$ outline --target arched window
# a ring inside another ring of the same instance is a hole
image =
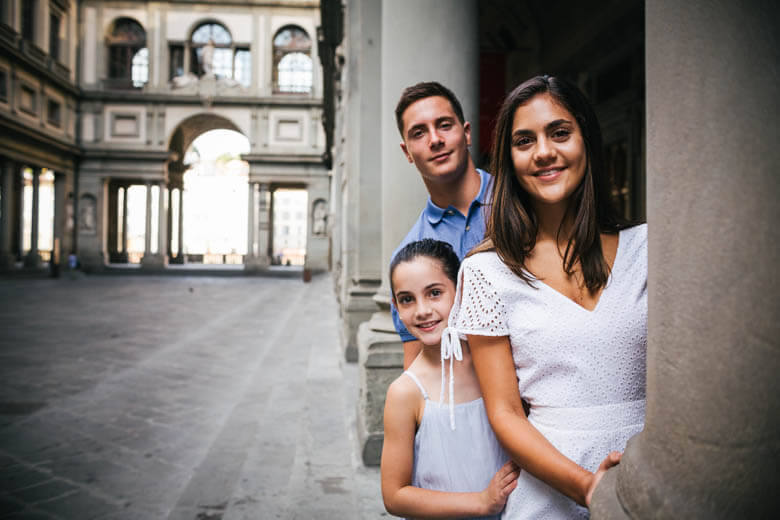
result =
[[[116,87],[132,87],[141,88],[148,80],[148,51],[146,47],[146,33],[142,26],[134,20],[129,18],[120,18],[115,21],[107,38],[108,54],[108,67],[109,85]]]
[[[231,78],[248,87],[251,81],[251,62],[248,45],[234,43],[229,31],[222,25],[213,21],[200,24],[194,29],[188,42],[180,43],[170,43],[170,79],[182,75],[185,70],[197,76],[212,74],[218,78]]]
[[[295,26],[286,26],[279,30],[273,40],[274,64],[274,79],[275,91],[281,93],[311,93],[313,63],[310,56],[311,48],[311,40],[306,32],[302,28]]]

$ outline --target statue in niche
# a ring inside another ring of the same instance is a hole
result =
[[[213,67],[213,63],[214,53],[215,47],[213,39],[209,39],[205,46],[202,48],[201,59],[201,70],[203,71],[203,75],[208,77],[210,76],[214,76]]]
[[[95,196],[88,194],[80,196],[78,216],[78,220],[79,232],[87,234],[96,234],[96,224],[97,220],[96,215],[96,201]]]
[[[327,232],[327,203],[322,199],[318,199],[313,206],[313,218],[312,233],[316,236],[324,236]]]

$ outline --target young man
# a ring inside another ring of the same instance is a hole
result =
[[[471,126],[465,121],[460,102],[451,91],[437,82],[423,82],[404,89],[395,111],[398,128],[402,138],[401,149],[407,158],[418,170],[430,196],[418,219],[392,256],[408,243],[424,238],[432,238],[448,242],[461,259],[484,238],[485,226],[483,205],[487,204],[490,192],[491,176],[486,172],[476,168],[468,150],[471,143]],[[404,370],[414,360],[421,348],[420,342],[406,330],[393,305],[392,314],[394,323],[404,345]]]

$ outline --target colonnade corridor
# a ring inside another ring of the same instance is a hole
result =
[[[58,519],[334,518],[359,520],[385,517],[379,489],[379,470],[361,465],[355,434],[357,366],[340,361],[337,305],[330,276],[322,273],[308,283],[281,277],[86,276],[77,278],[4,280],[0,302],[0,438],[0,516]],[[299,327],[302,315],[306,317],[306,327]]]

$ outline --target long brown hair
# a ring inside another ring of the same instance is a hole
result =
[[[486,238],[471,254],[494,249],[501,260],[518,276],[531,285],[533,278],[524,268],[527,257],[534,248],[538,231],[538,219],[530,199],[517,179],[511,155],[511,140],[514,115],[518,107],[528,102],[535,96],[546,93],[573,115],[579,126],[585,146],[587,162],[583,179],[572,195],[558,233],[560,237],[564,221],[573,217],[573,225],[563,257],[563,266],[566,273],[571,276],[578,261],[581,267],[585,283],[589,291],[594,292],[605,286],[608,280],[610,269],[603,255],[600,233],[615,233],[630,224],[618,216],[612,205],[609,192],[609,183],[605,169],[601,131],[594,111],[582,92],[574,85],[563,79],[547,75],[531,78],[514,89],[506,98],[499,113],[495,130],[491,166],[494,177],[493,191],[486,226]]]

